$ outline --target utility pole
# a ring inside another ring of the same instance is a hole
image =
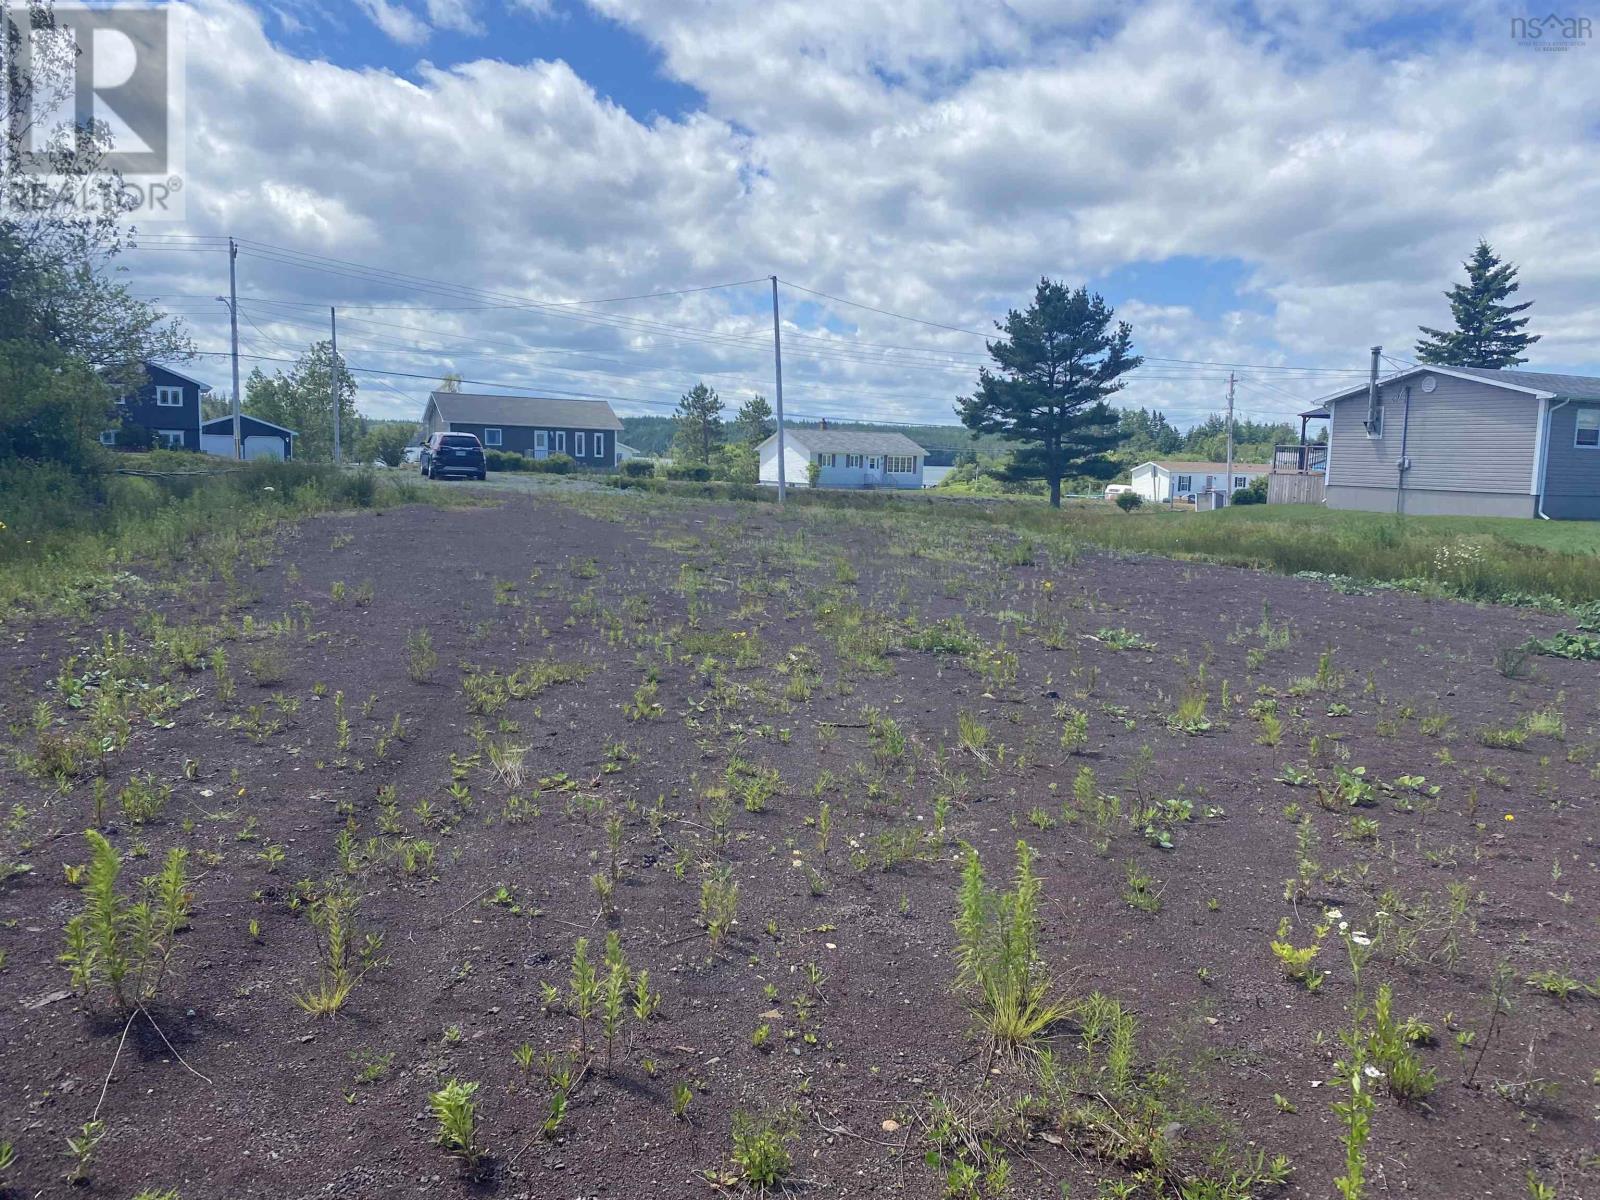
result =
[[[333,410],[333,461],[336,466],[342,462],[341,441],[341,411],[340,366],[337,347],[336,308],[330,305],[331,360],[330,371],[330,387]]]
[[[776,442],[778,494],[779,505],[784,505],[786,498],[785,428],[784,423],[780,325],[778,287],[778,276],[771,275],[774,339]]]
[[[229,241],[229,267],[230,285],[229,302],[231,331],[232,397],[231,409],[232,423],[233,455],[236,461],[242,460],[242,431],[239,365],[239,341],[237,307],[236,272],[237,246],[230,236]]]
[[[1227,435],[1226,465],[1227,473],[1224,494],[1224,505],[1231,505],[1234,480],[1233,472],[1235,440],[1234,431],[1235,375],[1230,371],[1227,399]]]

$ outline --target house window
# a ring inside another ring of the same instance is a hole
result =
[[[114,446],[116,443],[116,430],[107,430],[100,433],[99,438],[100,444],[107,446]]]
[[[1186,494],[1193,490],[1192,476],[1186,475],[1180,475],[1176,477],[1175,492],[1181,494]]]
[[[181,387],[163,386],[158,386],[155,391],[157,405],[163,407],[183,407],[183,392]]]
[[[867,469],[870,471],[878,471],[882,469],[883,456],[869,456],[867,460]]]
[[[484,430],[484,436],[483,440],[486,447],[498,447],[502,445],[502,430],[499,428],[490,428],[486,427]]]
[[[586,456],[586,434],[582,431],[574,433],[574,451],[575,457],[581,458]]]
[[[1576,423],[1575,446],[1583,448],[1600,448],[1600,408],[1579,408],[1576,413]]]
[[[1249,481],[1247,476],[1237,475],[1234,478],[1234,490],[1243,489],[1249,487]]]
[[[566,432],[564,430],[555,432],[555,449],[557,453],[565,453],[566,449]]]
[[[916,458],[912,456],[888,456],[886,460],[886,471],[890,474],[914,474],[916,470]]]
[[[156,434],[157,440],[164,446],[168,448],[182,448],[184,444],[184,433],[180,430],[158,430]]]
[[[836,455],[819,453],[817,456],[817,464],[821,467],[833,468],[836,464]]]
[[[858,454],[846,455],[846,468],[857,469],[862,468],[863,462],[863,456]]]
[[[593,456],[597,458],[604,458],[604,434],[601,432],[595,432],[593,436]]]

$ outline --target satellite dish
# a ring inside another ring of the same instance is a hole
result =
[[[1437,378],[1431,375],[1423,376],[1421,383],[1421,388],[1424,393],[1431,393],[1437,388]]]

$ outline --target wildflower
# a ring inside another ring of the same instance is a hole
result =
[[[1506,813],[1503,819],[1507,822],[1511,822],[1514,821],[1514,814],[1510,813]]]
[[[1336,908],[1328,910],[1325,914],[1326,919],[1330,921],[1339,921],[1343,919],[1343,915],[1341,910]]]
[[[1374,1065],[1368,1064],[1363,1067],[1364,1074],[1369,1078],[1374,1079],[1382,1078],[1383,1072]]]
[[[1365,947],[1372,945],[1372,939],[1364,933],[1358,931],[1351,934],[1351,940],[1357,945]]]

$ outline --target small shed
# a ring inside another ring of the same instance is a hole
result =
[[[298,436],[297,432],[250,415],[241,415],[242,457],[246,460],[290,460],[293,456],[293,439]],[[203,422],[201,426],[201,448],[205,453],[230,458],[234,457],[233,442],[233,419],[230,414]]]

